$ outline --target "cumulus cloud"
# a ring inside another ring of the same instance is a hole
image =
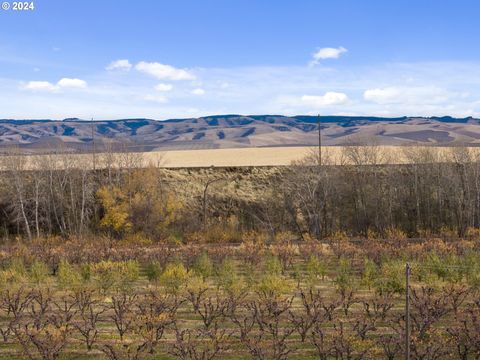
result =
[[[304,104],[315,107],[323,107],[335,105],[340,105],[345,103],[348,101],[348,97],[345,93],[337,92],[327,92],[323,95],[303,95],[301,99]]]
[[[160,83],[154,87],[156,91],[165,92],[172,90],[173,86],[170,84]]]
[[[311,65],[313,65],[318,64],[321,60],[328,59],[335,59],[339,58],[342,54],[348,51],[347,49],[343,47],[333,48],[329,47],[325,47],[320,49],[313,54],[313,60],[311,61]]]
[[[389,87],[368,89],[364,91],[363,98],[368,101],[378,104],[384,105],[389,104],[425,104],[423,103],[435,104],[444,102],[448,100],[450,96],[454,95],[442,88],[431,86],[407,87],[398,87],[393,86]]]
[[[203,95],[205,94],[205,90],[201,88],[195,88],[197,89],[193,89],[191,92],[192,94],[197,95]]]
[[[145,79],[135,68],[134,62],[127,82],[110,82],[110,78],[98,73],[89,75],[87,89],[57,87],[57,78],[42,77],[43,72],[36,73],[22,83],[20,79],[0,79],[0,105],[5,116],[23,118],[72,116],[89,118],[93,116],[100,118],[149,117],[160,119],[190,117],[189,108],[195,108],[195,115],[205,115],[218,113],[311,114],[336,114],[343,113],[361,115],[396,116],[411,115],[440,116],[444,115],[461,116],[480,116],[480,62],[466,63],[460,62],[396,63],[353,66],[347,71],[332,71],[324,67],[292,66],[274,66],[223,68],[195,68],[196,81],[175,82],[168,80]],[[62,94],[55,99],[55,108],[39,95]],[[160,83],[173,85],[170,92],[157,91],[153,88]],[[205,96],[196,96],[190,93],[195,88],[206,89]],[[43,82],[26,83],[29,80],[48,80]],[[327,91],[335,91],[342,95],[328,94]]]
[[[87,82],[83,80],[75,78],[61,78],[56,84],[46,81],[29,81],[22,87],[27,90],[38,91],[54,92],[64,88],[87,88]]]
[[[29,81],[29,82],[25,84],[23,88],[28,90],[39,91],[49,91],[51,92],[56,90],[57,88],[55,85],[47,81]]]
[[[86,81],[76,78],[62,78],[57,82],[57,86],[61,87],[62,88],[85,88],[88,86],[87,85]]]
[[[115,70],[121,70],[128,71],[132,68],[132,64],[126,59],[118,59],[120,60],[112,61],[106,68],[106,70],[112,71]]]
[[[170,65],[163,64],[156,62],[150,62],[152,63],[142,61],[138,63],[135,67],[135,69],[141,72],[145,73],[154,77],[161,80],[169,80],[173,81],[184,80],[193,80],[197,77],[188,70],[176,68]]]

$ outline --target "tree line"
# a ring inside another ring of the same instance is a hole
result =
[[[241,169],[207,169],[209,177],[201,182],[199,191],[188,191],[189,183],[194,184],[197,172],[193,169],[184,187],[183,196],[179,196],[179,183],[165,180],[164,169],[155,164],[146,165],[141,153],[122,152],[97,154],[95,158],[62,153],[38,156],[26,156],[16,151],[0,157],[0,230],[3,238],[10,239],[17,237],[30,239],[53,236],[71,237],[75,236],[104,235],[119,239],[132,238],[159,240],[186,241],[199,238],[208,242],[219,241],[237,241],[243,232],[252,230],[266,233],[273,238],[277,232],[289,231],[297,237],[321,239],[343,234],[366,237],[383,237],[394,232],[400,232],[410,237],[422,237],[432,234],[446,234],[464,237],[476,232],[480,225],[480,152],[473,148],[453,147],[447,150],[430,147],[407,147],[398,149],[398,159],[393,159],[378,146],[347,146],[342,149],[340,160],[325,150],[320,165],[316,152],[289,166],[279,167],[277,172],[262,181],[268,185],[253,198],[224,192],[226,182],[233,183],[235,188],[242,189]]]

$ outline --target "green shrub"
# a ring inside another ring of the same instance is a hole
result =
[[[115,282],[118,275],[116,273],[116,267],[113,262],[107,261],[103,261],[95,264],[91,264],[91,277],[94,282],[96,287],[101,290],[102,293],[105,294],[115,285]]]
[[[207,289],[208,289],[208,285],[205,281],[203,277],[197,275],[193,275],[191,273],[186,282],[186,287],[188,291],[194,293],[194,294],[198,294],[202,292]]]
[[[405,292],[405,263],[401,261],[389,261],[382,264],[380,269],[380,273],[374,284],[375,289],[379,294],[390,293],[397,293],[399,294]]]
[[[445,265],[444,259],[440,259],[440,258],[435,252],[431,252],[427,254],[425,259],[423,263],[425,269],[426,269],[431,273],[427,275],[435,275],[440,279],[444,280],[447,277],[448,273],[448,269]],[[428,278],[424,279],[428,281]]]
[[[321,262],[317,256],[313,255],[311,255],[306,265],[307,279],[312,286],[318,279],[322,279],[323,280],[326,274],[326,269],[325,264]]]
[[[219,288],[221,288],[227,292],[227,293],[236,294],[240,292],[244,285],[243,280],[238,274],[234,261],[230,258],[226,258],[221,264],[218,268],[216,272],[216,280]]]
[[[379,270],[377,266],[372,260],[366,259],[365,258],[364,265],[362,276],[362,285],[365,286],[370,290],[373,285],[378,278],[379,272]]]
[[[90,265],[91,277],[95,284],[104,294],[111,289],[124,290],[130,289],[134,283],[139,278],[140,270],[139,265],[137,261],[130,260],[128,261],[117,262],[109,261],[104,261]]]
[[[80,266],[80,274],[83,281],[87,282],[91,280],[92,276],[92,271],[91,264],[89,263],[85,263]]]
[[[57,278],[59,286],[64,289],[78,288],[82,284],[83,280],[81,274],[78,269],[65,260],[61,260],[59,265]]]
[[[467,282],[469,286],[471,286],[476,289],[480,289],[480,255],[474,252],[470,251],[464,255],[460,264],[461,268],[460,269]]]
[[[204,280],[207,278],[212,275],[213,267],[212,263],[209,257],[207,252],[204,251],[200,256],[198,256],[194,264],[193,268],[196,274],[200,275]]]
[[[172,294],[177,294],[186,286],[188,279],[190,275],[188,271],[182,263],[169,263],[166,267],[161,276],[160,279],[161,284],[165,287],[166,291]]]
[[[145,274],[147,277],[149,281],[157,281],[160,279],[162,272],[162,268],[161,264],[157,261],[153,261],[148,263],[145,267]]]
[[[12,271],[21,276],[26,277],[28,276],[28,273],[24,263],[22,259],[14,257],[15,258],[10,259],[10,260],[7,266],[7,269]]]
[[[49,277],[50,272],[48,267],[45,263],[38,260],[35,260],[32,264],[29,272],[30,278],[35,284],[39,284],[45,282]]]
[[[282,274],[283,268],[282,264],[278,257],[271,255],[267,255],[265,265],[266,269],[266,273],[274,275],[277,275]]]
[[[256,286],[256,290],[260,297],[265,298],[277,298],[288,291],[290,287],[287,280],[282,275],[266,273],[264,276],[262,276]]]
[[[335,283],[338,289],[345,289],[353,287],[354,285],[353,273],[351,263],[348,259],[340,258],[337,268],[337,275],[335,279]]]
[[[118,273],[119,278],[118,281],[119,285],[124,288],[132,286],[134,282],[138,280],[140,276],[140,267],[138,261],[134,260],[129,260],[127,261],[118,263],[119,270]]]

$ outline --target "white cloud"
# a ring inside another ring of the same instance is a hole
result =
[[[201,88],[195,88],[197,89],[193,89],[191,92],[192,94],[197,95],[203,95],[205,94],[205,90]]]
[[[163,83],[159,83],[159,84],[155,86],[155,90],[162,92],[167,92],[171,90],[172,90],[173,86],[170,84]]]
[[[35,91],[41,91],[54,92],[59,90],[62,88],[86,88],[87,86],[86,81],[80,79],[74,78],[61,78],[55,85],[47,81],[30,81],[26,83],[23,87],[23,89]]]
[[[153,102],[162,103],[166,103],[168,102],[168,98],[164,97],[166,96],[158,95],[153,95],[149,94],[145,96],[144,99],[145,100]]]
[[[24,89],[36,91],[48,91],[52,92],[56,90],[57,88],[55,85],[47,81],[30,81],[22,87],[24,88]]]
[[[313,54],[313,59],[311,63],[313,65],[318,64],[321,60],[328,59],[336,59],[340,57],[340,55],[348,51],[346,48],[342,47],[335,48],[327,47],[326,48],[322,48],[317,51]]]
[[[123,70],[128,71],[132,68],[132,64],[126,59],[122,59],[111,62],[106,68],[106,70],[112,71],[115,70]]]
[[[292,66],[257,66],[218,68],[195,68],[196,81],[177,82],[145,78],[136,72],[129,74],[129,81],[114,81],[103,73],[91,74],[88,78],[88,89],[71,89],[57,87],[57,80],[35,76],[34,80],[51,80],[38,83],[21,82],[17,79],[0,79],[0,106],[4,115],[13,118],[60,117],[101,118],[148,117],[158,119],[189,117],[188,109],[194,108],[197,115],[237,113],[264,114],[283,114],[290,115],[316,113],[328,114],[349,113],[360,115],[398,116],[440,116],[444,115],[461,116],[480,116],[480,62],[457,62],[395,63],[368,65],[352,65],[343,71],[332,70],[324,67]],[[155,84],[173,84],[171,92],[161,92],[154,90]],[[190,93],[195,87],[207,90],[204,96],[195,96]],[[335,91],[344,95],[326,95],[330,91]],[[59,94],[52,104],[52,94]],[[345,104],[332,104],[343,101],[347,97]]]
[[[61,87],[62,88],[85,88],[88,86],[87,85],[86,81],[76,78],[62,78],[57,82],[57,86]]]
[[[151,63],[142,61],[138,63],[134,68],[139,71],[147,74],[157,78],[161,80],[170,80],[174,81],[183,80],[193,80],[197,77],[186,69],[179,69],[169,65],[163,64],[156,62]]]
[[[335,92],[327,92],[323,95],[304,95],[300,98],[304,104],[315,107],[322,107],[336,105],[344,104],[348,101],[348,97],[345,93]]]
[[[456,94],[450,93],[444,89],[432,86],[406,87],[399,87],[391,86],[393,87],[376,88],[365,90],[362,97],[366,100],[374,103],[383,105],[388,104],[404,104],[408,103],[413,104],[438,104],[447,101],[452,96],[456,96]]]

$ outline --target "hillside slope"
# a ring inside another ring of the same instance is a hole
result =
[[[128,147],[138,151],[249,147],[300,146],[316,145],[318,141],[318,117],[309,116],[251,115],[220,115],[197,118],[159,121],[148,119],[132,119],[95,121],[91,122],[77,119],[66,119],[62,121],[46,120],[0,120],[0,147],[17,146],[33,151],[62,146],[73,151],[87,151],[93,148],[92,137],[97,149]],[[384,145],[400,145],[414,143],[440,145],[453,145],[459,143],[475,146],[480,145],[480,120],[472,118],[461,119],[448,117],[436,118],[405,117],[393,118],[331,116],[321,117],[322,139],[324,145],[343,145],[347,143],[364,143],[372,141]]]

